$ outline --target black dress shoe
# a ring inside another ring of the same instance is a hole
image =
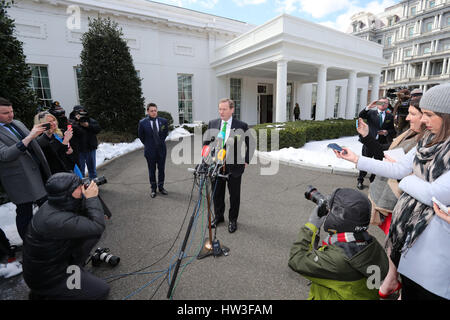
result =
[[[359,190],[363,190],[364,188],[364,186],[362,182],[358,182],[357,187]]]
[[[151,198],[155,198],[156,196],[156,191],[151,191]]]
[[[164,195],[168,195],[168,192],[163,188],[162,188],[158,190],[160,191],[159,192]]]
[[[230,233],[234,233],[237,229],[237,222],[235,221],[230,221],[228,227],[229,234]]]
[[[217,217],[212,221],[211,226],[211,228],[216,228],[217,225],[224,222],[224,217],[217,218]]]

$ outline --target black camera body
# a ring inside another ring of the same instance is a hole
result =
[[[109,253],[109,248],[97,248],[91,258],[92,264],[92,265],[97,267],[98,266],[103,262],[107,263],[108,264],[113,267],[118,266],[116,265],[120,262],[120,258]]]
[[[78,117],[77,120],[80,124],[81,123],[89,122],[89,119],[88,112],[83,110],[81,110],[77,112],[77,115],[79,115],[79,119]]]
[[[305,197],[306,199],[314,202],[318,207],[318,217],[322,217],[327,215],[329,211],[329,206],[327,198],[320,193],[316,188],[310,185],[308,185],[305,193]]]
[[[94,181],[97,185],[98,186],[102,185],[107,183],[107,178],[106,180],[105,176],[101,176],[91,180],[89,177],[86,177],[82,179],[82,184],[87,188],[91,182],[92,181]]]
[[[409,108],[410,100],[408,100],[400,103],[397,110],[397,116],[402,117],[407,117],[409,112]]]

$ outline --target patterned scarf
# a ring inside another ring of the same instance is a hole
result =
[[[410,248],[425,229],[435,214],[433,208],[420,202],[406,193],[402,193],[396,205],[393,210],[393,219],[390,227],[389,234],[386,244],[386,248],[391,248],[391,258],[395,265],[398,265],[402,252]],[[413,174],[425,181],[432,183],[434,181],[450,169],[450,137],[443,142],[427,147],[427,144],[433,139],[434,135],[430,133],[424,136],[418,143],[417,150],[413,165]]]

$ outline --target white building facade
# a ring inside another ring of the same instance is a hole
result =
[[[435,85],[450,82],[450,0],[404,0],[393,6],[386,8],[383,13],[375,15],[370,13],[362,12],[353,16],[350,32],[355,35],[383,45],[384,49],[383,57],[389,62],[382,69],[380,88],[385,91],[389,89],[406,88],[420,88],[424,91]]]
[[[269,122],[282,122],[293,118],[292,111],[295,103],[299,103],[301,110],[301,119],[354,118],[358,111],[366,105],[368,100],[377,98],[378,88],[369,91],[369,82],[376,84],[380,81],[381,68],[386,64],[382,54],[384,46],[288,15],[281,15],[260,26],[253,26],[243,22],[172,6],[143,0],[81,0],[75,1],[53,0],[18,0],[7,12],[15,20],[17,36],[24,44],[24,52],[33,74],[31,85],[44,102],[58,100],[68,112],[73,106],[80,103],[78,91],[80,56],[82,50],[81,35],[88,30],[88,18],[109,17],[120,25],[130,48],[136,70],[142,81],[142,88],[146,103],[155,102],[161,110],[171,112],[175,123],[201,121],[205,122],[218,117],[217,104],[220,98],[229,97],[236,101],[236,116],[251,125]]]

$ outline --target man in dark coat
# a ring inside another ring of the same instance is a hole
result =
[[[221,138],[218,142],[223,141],[223,146],[227,152],[225,164],[225,170],[223,174],[229,174],[227,179],[218,177],[214,183],[215,192],[214,195],[214,209],[215,217],[214,224],[215,226],[224,221],[225,201],[225,189],[227,184],[230,195],[230,202],[228,231],[232,233],[236,231],[240,205],[241,181],[244,171],[250,162],[251,154],[250,155],[249,136],[245,135],[248,129],[248,124],[233,117],[234,110],[234,102],[230,99],[222,99],[219,103],[219,112],[220,118],[210,121],[208,125],[208,130],[205,139],[206,143],[218,133]],[[242,143],[245,143],[245,154],[241,152]]]
[[[138,131],[138,137],[144,145],[144,154],[147,161],[151,188],[151,197],[154,198],[158,187],[160,194],[166,195],[169,193],[164,189],[165,171],[165,167],[166,155],[167,153],[165,140],[168,135],[168,121],[164,118],[158,117],[157,105],[153,103],[149,103],[147,107],[147,116],[139,122]],[[158,169],[158,180],[156,180],[156,166]]]
[[[102,130],[99,124],[95,119],[88,117],[88,113],[84,107],[79,105],[74,107],[74,108],[70,115],[70,118],[73,125],[73,137],[71,141],[71,146],[74,151],[74,156],[79,158],[77,164],[84,175],[86,166],[88,169],[89,178],[93,179],[97,177],[96,168],[96,150],[98,146],[97,134]]]
[[[105,281],[94,276],[82,268],[89,255],[90,251],[99,240],[105,228],[104,212],[98,197],[98,187],[93,181],[86,190],[80,178],[72,173],[57,173],[50,177],[45,186],[48,193],[48,201],[44,203],[33,218],[28,228],[24,242],[23,261],[24,280],[31,290],[30,299],[105,299],[109,292],[109,286]]]
[[[389,101],[386,97],[373,102],[359,113],[359,117],[366,120],[369,127],[369,134],[376,139],[379,143],[388,147],[396,135],[394,124],[394,118],[392,114],[388,109],[389,105]],[[364,188],[363,184],[364,178],[367,174],[367,171],[360,171],[357,181],[357,188],[361,190]],[[364,156],[378,158],[373,154],[375,153],[364,145],[362,149],[362,155]],[[376,176],[372,174],[369,179],[371,183]]]
[[[27,225],[31,221],[33,212],[33,204],[41,205],[45,200],[46,194],[44,183],[51,174],[47,161],[39,145],[36,141],[37,137],[47,129],[41,125],[35,125],[30,132],[21,121],[14,120],[14,114],[11,102],[5,99],[0,97],[0,181],[9,198],[16,206],[16,223],[19,234],[23,240]]]

